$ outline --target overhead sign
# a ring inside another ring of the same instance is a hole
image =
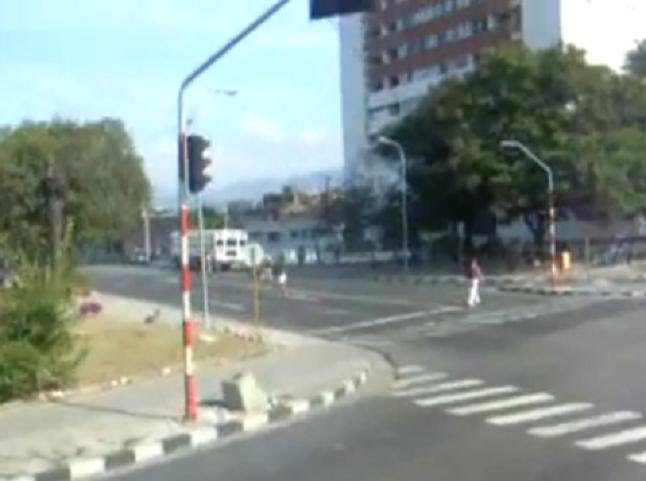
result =
[[[310,0],[310,18],[314,20],[340,15],[362,12],[371,11],[374,6],[375,0]]]

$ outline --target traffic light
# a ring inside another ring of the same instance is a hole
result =
[[[372,10],[374,6],[375,0],[310,0],[310,18],[314,20],[339,15],[368,11]]]
[[[212,161],[210,157],[208,148],[210,144],[207,140],[200,136],[196,135],[190,135],[187,139],[187,143],[189,183],[189,192],[194,193],[202,191],[212,178],[206,174],[206,170]]]

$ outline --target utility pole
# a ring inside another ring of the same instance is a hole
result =
[[[49,212],[50,228],[50,240],[52,252],[52,260],[55,265],[60,258],[63,236],[63,225],[64,221],[63,217],[65,192],[66,186],[64,175],[51,158],[48,164],[45,182]]]

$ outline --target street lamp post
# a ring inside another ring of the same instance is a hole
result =
[[[189,215],[188,200],[189,196],[188,173],[187,139],[184,112],[184,95],[186,90],[193,82],[197,78],[229,52],[244,39],[292,0],[278,0],[255,20],[204,61],[183,80],[179,88],[177,96],[177,105],[179,170],[178,199],[180,214],[181,288],[183,337],[184,357],[185,415],[186,420],[194,422],[197,418],[198,405],[197,392],[197,384],[194,373],[193,350],[194,327],[191,312],[190,292],[191,288],[191,277],[188,262],[188,251]]]
[[[402,228],[402,238],[403,260],[404,271],[407,275],[409,268],[409,244],[408,221],[407,192],[407,159],[403,148],[399,142],[384,136],[380,136],[377,140],[379,144],[390,146],[396,149],[399,154],[402,172],[401,175],[402,182],[401,189],[401,198],[402,206],[401,210]]]
[[[554,183],[553,172],[551,168],[528,148],[520,142],[515,140],[504,140],[499,144],[504,148],[511,148],[520,150],[535,163],[546,172],[548,179],[548,198],[549,220],[550,253],[551,261],[551,280],[552,286],[555,286],[557,281],[557,265],[556,242],[556,220],[554,194]]]

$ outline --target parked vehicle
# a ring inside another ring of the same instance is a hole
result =
[[[215,229],[204,231],[205,255],[208,268],[215,270],[222,270],[237,269],[245,267],[248,261],[247,245],[248,241],[248,236],[246,231],[238,229]],[[201,247],[199,230],[190,230],[189,235],[189,264],[194,268],[199,268],[201,261]],[[171,255],[176,266],[180,266],[180,233],[176,231],[171,234]]]

